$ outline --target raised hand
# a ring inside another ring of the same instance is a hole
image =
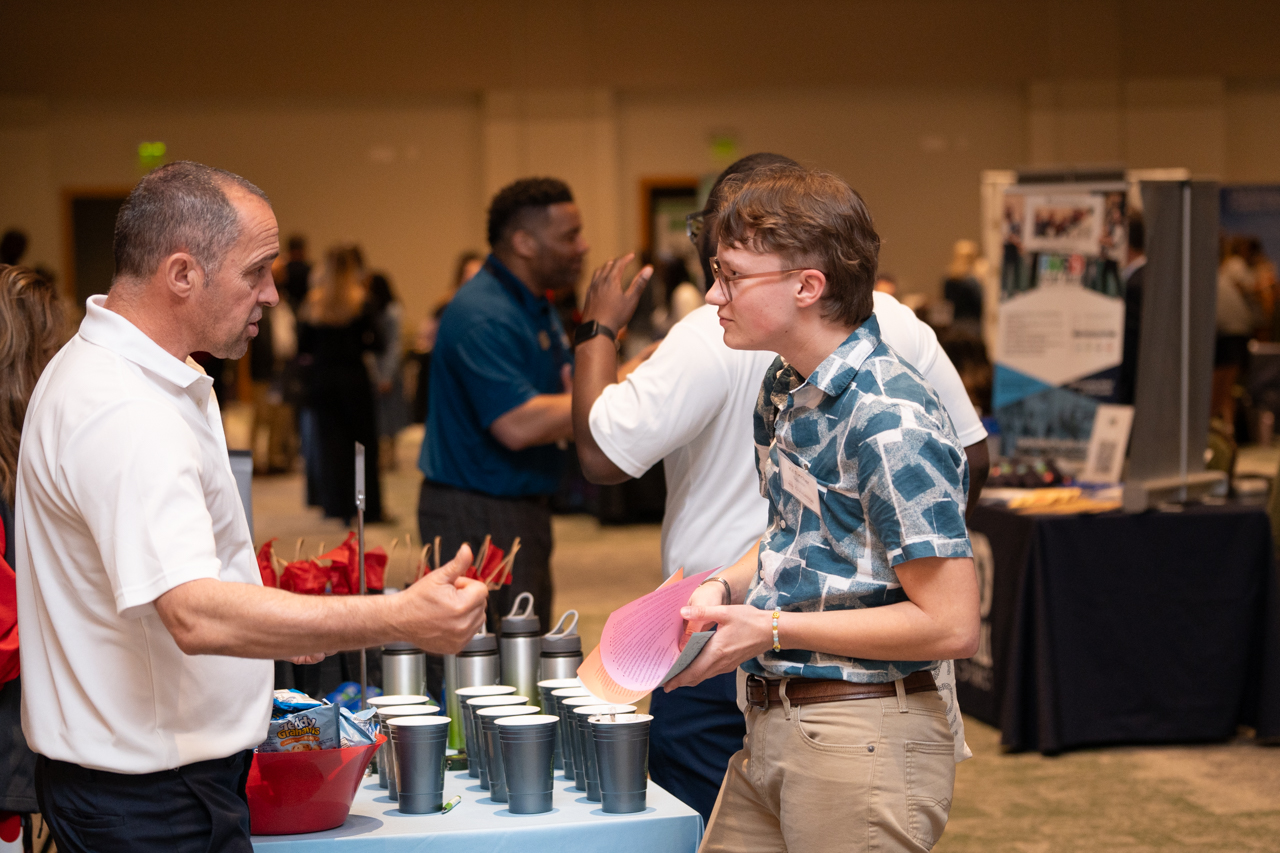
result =
[[[459,652],[484,623],[488,592],[484,583],[464,576],[473,559],[469,545],[463,544],[450,562],[431,572],[394,598],[401,607],[399,617],[401,630],[420,648],[434,653],[451,654]]]
[[[634,276],[629,286],[623,286],[623,272],[635,256],[633,252],[609,261],[594,271],[587,293],[583,313],[584,321],[595,320],[616,333],[631,320],[640,298],[653,273],[653,267],[647,264]]]

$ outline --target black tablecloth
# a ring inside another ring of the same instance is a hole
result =
[[[977,507],[971,522],[979,564],[984,563],[982,535],[989,541],[993,572],[983,572],[983,642],[977,657],[957,664],[958,692],[962,710],[1001,728],[1003,745],[1016,750],[1035,749],[1048,754],[1086,745],[1220,740],[1233,736],[1240,724],[1256,727],[1259,737],[1280,737],[1280,600],[1267,515],[1255,507],[1201,507],[1178,512],[1024,517],[998,508]]]

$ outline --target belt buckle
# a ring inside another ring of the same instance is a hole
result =
[[[767,711],[769,707],[768,686],[768,681],[764,678],[758,675],[752,673],[748,673],[746,678],[748,697],[750,700],[750,691],[753,684],[757,684],[762,694],[762,703],[759,707]],[[753,705],[756,703],[749,703]]]

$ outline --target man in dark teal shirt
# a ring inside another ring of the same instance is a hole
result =
[[[425,475],[419,502],[420,531],[424,542],[441,535],[443,554],[453,554],[463,541],[477,549],[486,534],[501,548],[508,549],[516,535],[522,540],[512,585],[492,596],[499,613],[505,613],[516,594],[532,592],[543,631],[550,627],[552,589],[549,570],[551,536],[549,500],[560,482],[564,442],[573,437],[569,392],[573,351],[547,294],[576,284],[588,248],[582,236],[581,218],[568,186],[552,178],[519,180],[495,195],[488,214],[488,237],[492,250],[482,270],[461,288],[443,315],[432,359],[427,425],[419,466]]]

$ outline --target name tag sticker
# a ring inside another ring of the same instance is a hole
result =
[[[795,464],[783,453],[779,451],[778,455],[780,475],[783,489],[792,495],[806,507],[816,514],[821,514],[820,507],[819,487],[817,481],[812,475]]]

